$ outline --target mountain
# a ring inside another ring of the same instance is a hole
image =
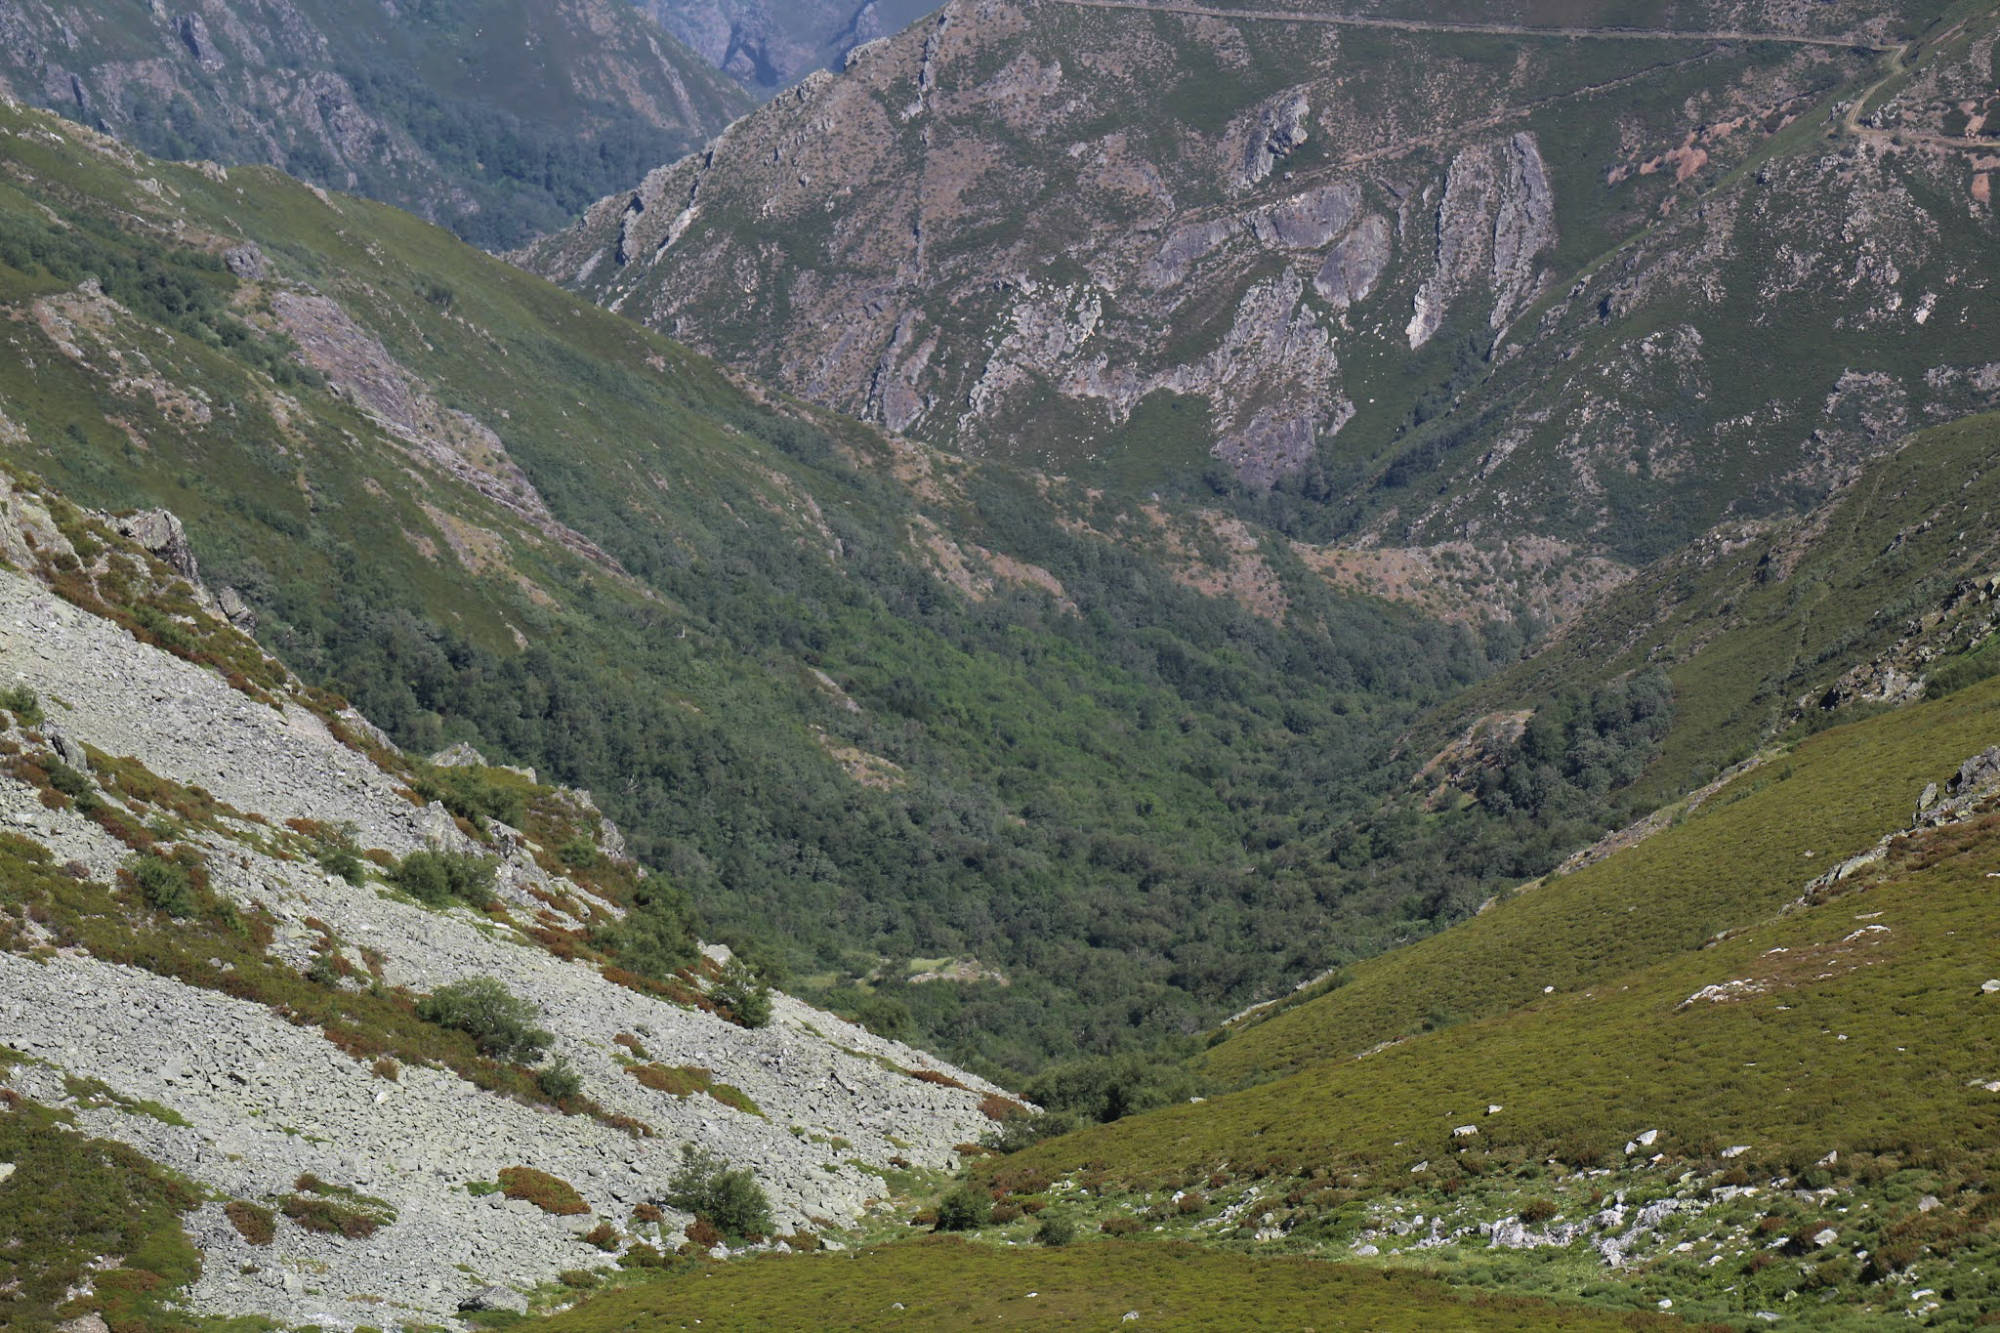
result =
[[[660,169],[519,256],[534,269],[789,390],[934,444],[1136,490],[1232,493],[1236,507],[1312,544],[1393,548],[1422,565],[1456,541],[1486,548],[1531,539],[1637,566],[1673,551],[1718,522],[1797,512],[1921,424],[1994,405],[1995,385],[1977,303],[1992,277],[1990,12],[1935,4],[1477,6],[1335,14],[1057,2],[953,5],[737,122],[704,152]]]
[[[485,246],[504,247],[561,224],[586,203],[658,162],[695,148],[751,104],[735,85],[619,0],[565,0],[553,5],[429,0],[361,6],[304,0],[264,3],[212,0],[174,11],[163,3],[10,1],[0,5],[0,90],[109,132],[158,157],[276,165],[323,186],[365,193],[414,210]]]
[[[854,48],[898,31],[930,11],[926,0],[750,0],[635,0],[659,25],[762,100],[776,94],[817,70],[838,67]]]

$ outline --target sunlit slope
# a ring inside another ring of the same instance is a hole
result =
[[[1992,621],[1990,575],[2000,571],[2000,536],[1986,517],[2000,504],[2000,480],[1989,464],[2000,447],[2000,417],[1985,413],[1917,432],[1810,513],[1792,521],[1725,526],[1671,559],[1641,571],[1531,660],[1467,692],[1425,737],[1440,738],[1482,712],[1646,666],[1663,666],[1675,684],[1676,718],[1641,789],[1661,798],[1698,784],[1799,720],[1822,726],[1838,708],[1898,701],[1939,671],[1978,674],[1985,660],[1964,661]]]

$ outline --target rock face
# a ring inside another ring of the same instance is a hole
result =
[[[1108,455],[1187,474],[1218,458],[1252,483],[1298,477],[1369,541],[1399,547],[1532,534],[1642,560],[1729,517],[1809,506],[1913,425],[2000,403],[1964,292],[1989,282],[1994,245],[1943,241],[1966,226],[1993,241],[1993,211],[1967,180],[1988,170],[1960,103],[1984,107],[1982,45],[1926,55],[1869,124],[1841,128],[1836,90],[1867,75],[1866,58],[1834,46],[1788,45],[1787,32],[1884,40],[1882,17],[1855,5],[1680,6],[1670,20],[1776,32],[1769,62],[1734,41],[1666,64],[1615,32],[1619,17],[1587,3],[1575,49],[1498,37],[1486,61],[1413,23],[1392,41],[1348,26],[991,0],[953,0],[932,21],[855,52],[840,76],[815,75],[732,127],[704,152],[662,169],[516,257],[533,269],[799,394],[966,454],[1004,454],[1079,476]],[[1830,141],[1797,136],[1756,174],[1731,170],[1799,118],[1832,125]],[[1703,92],[1665,93],[1697,63]],[[1921,326],[1923,365],[1903,355]]]
[[[484,23],[441,22],[428,6],[386,4],[334,8],[205,0],[181,10],[110,0],[9,0],[0,6],[0,81],[17,96],[80,118],[159,156],[276,165],[330,187],[367,192],[457,226],[463,233],[489,244],[511,244],[565,219],[583,201],[544,188],[542,159],[509,161],[505,154],[527,145],[573,150],[572,163],[588,175],[592,158],[639,150],[656,161],[700,143],[751,104],[747,96],[623,0],[571,0],[553,5],[506,0],[483,8]],[[592,191],[611,188],[640,174],[652,162],[634,158],[611,166]],[[476,149],[481,166],[464,167],[465,135],[499,129]],[[510,96],[521,83],[533,84],[533,97]],[[237,268],[252,256],[231,252],[231,271]]]
[[[14,951],[0,951],[0,1042],[35,1058],[7,1073],[19,1095],[75,1108],[81,1129],[125,1142],[225,1199],[275,1200],[304,1172],[383,1200],[396,1217],[370,1237],[346,1239],[310,1232],[281,1217],[271,1245],[252,1245],[212,1202],[187,1220],[206,1262],[190,1297],[198,1310],[346,1328],[381,1300],[436,1322],[460,1310],[520,1308],[517,1292],[608,1256],[577,1243],[574,1221],[467,1187],[525,1165],[567,1180],[625,1245],[642,1238],[672,1250],[688,1218],[670,1211],[658,1228],[632,1218],[634,1205],[662,1194],[688,1143],[752,1170],[770,1195],[779,1232],[819,1231],[855,1220],[879,1193],[889,1160],[942,1168],[993,1122],[980,1105],[996,1088],[779,994],[770,1026],[754,1031],[607,980],[594,965],[549,951],[516,913],[572,928],[619,915],[619,906],[544,868],[526,835],[494,825],[491,845],[473,844],[441,807],[412,804],[394,762],[354,749],[293,683],[252,698],[214,672],[146,645],[18,572],[0,572],[0,686],[32,689],[60,718],[39,731],[16,723],[5,738],[19,753],[57,755],[96,782],[96,800],[122,811],[108,757],[224,805],[178,835],[177,847],[206,863],[209,890],[272,927],[268,955],[303,971],[330,948],[379,985],[419,995],[472,976],[495,976],[535,1007],[593,1103],[648,1130],[641,1138],[587,1115],[561,1115],[484,1090],[442,1065],[406,1063],[393,1079],[335,1046],[326,1032],[247,999],[68,948],[27,956],[46,937],[14,932]],[[310,857],[280,852],[288,829],[345,826],[379,857],[433,847],[500,854],[495,893],[509,912],[440,911],[325,873]],[[0,830],[38,846],[80,878],[110,884],[134,852],[79,806],[53,807],[14,769],[0,779]],[[39,493],[14,488],[0,522],[0,546],[76,558]],[[638,1061],[620,1034],[661,1066],[699,1068],[741,1092],[738,1103],[654,1091],[627,1072]],[[104,525],[104,546],[80,567],[178,584],[186,576]],[[80,1104],[67,1079],[97,1079],[116,1095]],[[198,611],[187,632],[231,638],[222,620]],[[179,530],[168,514],[132,525],[141,537]],[[587,795],[557,795],[595,820]]]

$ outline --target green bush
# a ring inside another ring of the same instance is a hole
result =
[[[739,1238],[768,1235],[772,1225],[768,1198],[748,1169],[731,1169],[725,1160],[691,1144],[682,1145],[682,1165],[669,1182],[669,1188],[661,1201],[705,1220],[727,1236]]]
[[[1011,1117],[981,1137],[981,1145],[1003,1153],[1013,1153],[1032,1146],[1046,1139],[1070,1132],[1081,1124],[1078,1117],[1069,1112],[1047,1112],[1037,1115]]]
[[[657,875],[642,882],[635,891],[631,910],[619,924],[598,930],[592,942],[616,956],[620,965],[632,972],[657,980],[666,980],[698,958],[697,915],[686,893]]]
[[[23,684],[0,690],[0,708],[12,714],[19,724],[29,727],[38,726],[44,719],[44,714],[35,691]]]
[[[1061,1216],[1050,1216],[1042,1219],[1034,1237],[1035,1242],[1044,1246],[1059,1247],[1070,1244],[1076,1237],[1076,1225],[1070,1218]]]
[[[421,850],[408,854],[389,872],[388,879],[393,886],[428,906],[441,907],[458,900],[477,907],[485,907],[493,901],[491,890],[497,868],[496,860],[468,853]]]
[[[727,1011],[730,1017],[741,1026],[752,1029],[766,1027],[771,1020],[772,1010],[769,987],[761,983],[743,963],[733,959],[711,991],[710,998]]]
[[[429,768],[419,772],[414,782],[415,791],[427,801],[440,801],[453,813],[476,823],[492,819],[519,828],[525,823],[526,784],[524,779],[489,769],[466,766]]]
[[[544,1094],[558,1104],[580,1096],[582,1089],[581,1077],[566,1057],[559,1055],[547,1066],[536,1073],[537,1084]]]
[[[936,1207],[937,1219],[935,1227],[936,1231],[973,1231],[986,1224],[992,1213],[992,1200],[985,1191],[970,1185],[961,1185],[944,1196]]]
[[[140,855],[127,864],[127,869],[148,906],[176,918],[192,916],[197,910],[197,899],[188,869],[179,863],[155,855]]]
[[[417,1003],[417,1015],[426,1021],[470,1034],[481,1053],[501,1060],[530,1061],[540,1057],[552,1040],[552,1034],[534,1025],[539,1015],[532,1004],[510,993],[499,980],[489,977],[472,977],[441,988]]]

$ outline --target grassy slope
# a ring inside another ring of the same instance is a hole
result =
[[[1314,1328],[1389,1330],[1574,1330],[1650,1326],[1605,1313],[1537,1301],[1470,1295],[1421,1277],[1379,1274],[1300,1260],[1256,1260],[1183,1246],[1102,1243],[1065,1250],[1006,1250],[943,1239],[832,1255],[761,1258],[720,1267],[702,1266],[663,1281],[604,1295],[543,1325],[553,1333],[611,1333],[699,1325],[705,1329],[789,1329],[960,1328],[997,1322],[1026,1328],[1115,1327],[1132,1310],[1142,1327],[1230,1330]]]
[[[1981,519],[2000,499],[2000,481],[1986,465],[2000,443],[2000,417],[1984,414],[1922,431],[1822,506],[1799,520],[1747,530],[1736,540],[1712,539],[1640,573],[1531,660],[1468,691],[1434,727],[1420,731],[1418,745],[1440,742],[1475,715],[1656,663],[1666,666],[1679,701],[1674,726],[1641,790],[1660,800],[1701,782],[1795,723],[1801,699],[1817,699],[1850,667],[1890,648],[1916,618],[1935,610],[1960,581],[1986,576],[2000,557],[2000,543]],[[1818,726],[1817,708],[1802,710]]]

